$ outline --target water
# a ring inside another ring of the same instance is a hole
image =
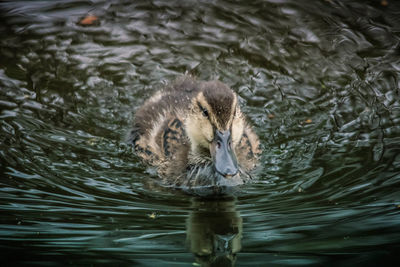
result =
[[[60,1],[25,1],[0,3],[0,213],[0,244],[2,264],[57,265],[207,266],[213,263],[218,266],[313,265],[366,265],[389,264],[400,250],[400,6],[397,1],[270,1]],[[167,82],[187,72],[204,80],[219,79],[239,93],[241,105],[260,136],[264,151],[262,161],[263,169],[257,182],[242,187],[235,197],[213,200],[203,200],[177,191],[150,186],[147,181],[155,178],[123,142],[132,122],[134,111],[148,97]],[[89,13],[99,17],[93,25],[83,26],[77,23]]]

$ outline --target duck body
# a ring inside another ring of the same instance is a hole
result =
[[[242,184],[251,179],[251,173],[257,165],[261,151],[259,147],[259,139],[245,119],[238,104],[237,95],[226,85],[218,81],[198,81],[191,77],[184,76],[159,91],[145,102],[137,111],[134,118],[134,125],[130,133],[128,141],[133,144],[136,153],[148,164],[155,167],[164,184],[180,187],[215,186],[233,186]]]

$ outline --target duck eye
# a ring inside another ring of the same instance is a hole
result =
[[[208,118],[209,116],[207,109],[204,109],[203,107],[202,112],[203,116]]]
[[[206,108],[205,108],[201,105],[200,105],[199,101],[198,104],[197,102],[198,106],[202,112],[203,116],[208,118],[209,116],[209,114]]]

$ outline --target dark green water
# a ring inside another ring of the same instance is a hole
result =
[[[0,237],[1,265],[49,265],[207,266],[213,263],[217,266],[316,265],[386,265],[399,258],[400,246],[400,2],[389,0],[385,6],[379,1],[322,0],[318,1],[22,1],[0,2]],[[161,86],[187,72],[204,80],[219,79],[233,88],[240,96],[241,103],[260,136],[264,150],[261,175],[256,183],[243,186],[235,198],[207,201],[177,192],[148,187],[145,182],[153,177],[123,141],[131,125],[135,109]],[[76,23],[88,13],[98,16],[99,21],[91,26],[82,26]]]

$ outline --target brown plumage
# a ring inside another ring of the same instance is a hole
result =
[[[157,168],[159,174],[165,184],[190,187],[195,186],[239,185],[251,178],[250,173],[256,166],[260,153],[259,142],[258,138],[241,113],[236,94],[226,85],[218,81],[198,81],[189,76],[184,76],[158,92],[145,102],[138,110],[135,115],[134,126],[131,132],[129,141],[134,145],[136,153],[147,163]]]

